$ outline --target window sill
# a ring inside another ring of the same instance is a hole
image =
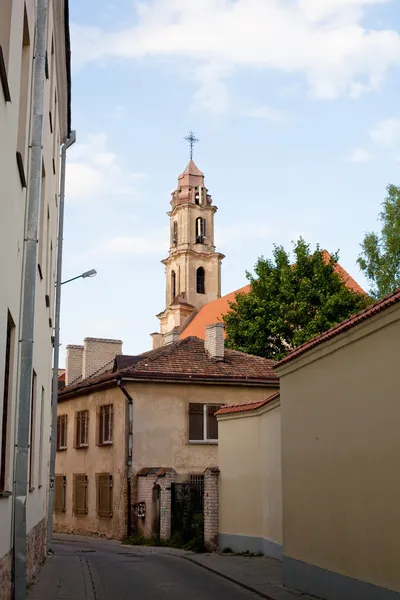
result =
[[[57,452],[62,452],[67,450],[67,447],[60,447],[62,448],[57,448]]]
[[[100,442],[99,445],[100,447],[105,446],[112,446],[113,444],[113,442],[111,441],[106,441],[104,442]]]
[[[0,498],[7,498],[12,496],[12,492],[4,490],[2,491],[0,491]]]
[[[89,444],[81,444],[83,445],[76,446],[75,449],[78,450],[84,450],[88,448],[89,446]]]
[[[29,489],[29,493],[33,493],[31,492],[35,491],[35,487],[30,487]]]
[[[191,445],[218,445],[218,440],[189,440],[188,444],[189,443]]]

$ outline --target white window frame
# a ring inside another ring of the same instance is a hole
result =
[[[222,408],[223,404],[203,403],[203,428],[204,436],[203,440],[195,440],[189,439],[189,444],[218,444],[218,439],[208,439],[208,423],[207,406],[213,406],[217,407]],[[196,404],[195,402],[190,404]],[[189,414],[189,420],[190,418],[190,412]],[[197,403],[200,404],[202,403]]]

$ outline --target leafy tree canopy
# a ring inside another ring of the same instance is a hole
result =
[[[382,204],[383,209],[379,216],[382,227],[380,236],[374,232],[366,233],[361,245],[362,251],[358,259],[358,264],[372,285],[371,294],[374,298],[380,298],[390,293],[400,286],[400,188],[390,184],[387,188],[388,195]]]
[[[311,255],[310,246],[301,238],[294,245],[295,263],[291,261],[289,255],[282,246],[274,246],[273,259],[259,258],[255,266],[255,274],[245,273],[252,286],[249,294],[237,294],[236,301],[230,304],[231,309],[224,317],[228,347],[256,355],[276,360],[283,358],[290,350],[319,334],[364,308],[370,303],[370,299],[349,289],[335,271],[339,254],[333,254],[329,261],[319,246]]]

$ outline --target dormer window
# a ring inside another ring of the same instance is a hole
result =
[[[173,224],[173,234],[172,245],[175,246],[177,245],[178,241],[178,225],[177,221],[174,221]]]
[[[196,243],[200,243],[203,244],[205,243],[206,233],[206,219],[199,216],[196,220],[196,228],[195,235]]]

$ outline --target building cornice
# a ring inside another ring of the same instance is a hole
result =
[[[209,259],[217,257],[219,260],[223,260],[225,257],[225,255],[221,253],[213,251],[211,252],[201,252],[191,249],[177,249],[166,258],[162,260],[162,264],[167,265],[171,262],[177,257],[184,255],[190,255],[193,257],[200,257],[203,259]]]
[[[202,205],[193,204],[193,202],[184,202],[186,203],[178,204],[170,211],[166,213],[169,217],[173,217],[179,210],[184,209],[194,209],[202,211],[210,211],[214,213],[218,210],[217,206],[209,204],[207,205],[204,204]]]

